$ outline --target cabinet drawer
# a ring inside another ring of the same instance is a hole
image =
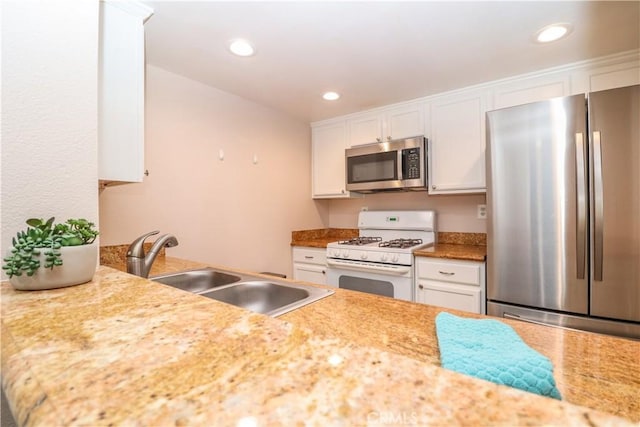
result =
[[[295,262],[322,265],[326,265],[326,250],[322,249],[304,248],[298,247],[293,248],[293,261]]]
[[[480,275],[480,265],[476,264],[446,263],[448,262],[425,262],[423,261],[418,263],[418,277],[420,278],[473,285],[479,286],[481,282]]]

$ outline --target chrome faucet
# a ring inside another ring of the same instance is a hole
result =
[[[145,255],[143,246],[146,238],[152,235],[156,235],[160,232],[157,230],[148,233],[139,237],[132,242],[127,251],[126,257],[127,261],[127,272],[142,277],[148,277],[152,265],[157,255],[163,247],[173,247],[178,245],[178,241],[173,235],[165,234],[159,237],[152,246],[148,254]]]

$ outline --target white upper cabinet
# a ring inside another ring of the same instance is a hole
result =
[[[312,127],[312,198],[343,198],[350,197],[350,193],[346,191],[345,169],[345,149],[347,148],[346,135],[346,124],[345,120],[337,120],[333,122]]]
[[[474,91],[473,92],[432,99],[427,105],[427,130],[426,134],[429,144],[428,156],[429,194],[479,193],[485,191],[485,129],[486,91]]]
[[[486,191],[485,174],[485,152],[486,148],[485,117],[487,111],[553,98],[621,87],[640,83],[640,49],[589,61],[585,61],[500,80],[402,103],[387,106],[344,116],[312,125],[313,131],[313,196],[317,198],[352,197],[359,193],[348,194],[345,189],[344,148],[352,146],[422,135],[428,139],[428,191],[430,195],[445,194],[482,193]]]
[[[349,133],[348,146],[362,145],[381,141],[383,133],[383,125],[384,119],[382,113],[375,111],[377,112],[362,114],[347,120]]]
[[[98,148],[98,178],[104,181],[141,182],[144,174],[144,75],[145,67],[144,44],[144,23],[154,11],[138,2],[100,1],[100,34],[98,130],[99,139]]]
[[[585,91],[593,92],[640,84],[640,64],[636,63],[624,63],[601,67],[591,71],[588,76],[588,90]]]
[[[565,73],[559,73],[555,74],[527,79],[500,85],[492,90],[493,98],[492,109],[498,109],[550,99],[556,97],[561,97],[570,95],[570,77]]]
[[[398,139],[416,136],[424,134],[424,116],[422,103],[414,102],[390,107],[356,115],[348,119],[349,145],[353,146]]]
[[[425,130],[424,121],[424,110],[422,101],[390,108],[387,112],[386,117],[387,132],[385,136],[388,139],[398,139],[424,135]]]

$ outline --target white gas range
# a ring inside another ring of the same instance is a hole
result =
[[[327,247],[327,285],[412,301],[414,299],[413,280],[414,250],[433,245],[435,241],[435,211],[365,211],[360,213],[358,220],[359,237],[348,240],[329,243]]]

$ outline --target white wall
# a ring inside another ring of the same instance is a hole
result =
[[[176,235],[180,243],[178,247],[168,249],[167,255],[256,271],[274,271],[291,275],[291,253],[289,244],[292,230],[324,227],[328,220],[328,201],[312,201],[310,187],[310,129],[308,124],[297,121],[279,112],[153,66],[147,66],[145,131],[145,165],[149,172],[143,183],[109,187],[100,194],[101,245],[126,244],[145,232],[156,229]],[[224,150],[224,161],[219,160],[219,150]],[[252,163],[255,154],[258,164]]]
[[[336,199],[331,201],[328,226],[338,228],[357,228],[357,217],[362,207],[366,207],[370,210],[435,210],[437,215],[437,231],[486,233],[486,219],[477,219],[477,205],[487,203],[485,194],[471,195],[446,195],[428,196],[426,192],[408,192],[406,193],[379,193],[367,195],[363,198],[351,199]]]
[[[97,155],[98,4],[98,0],[66,0],[62,2],[22,0],[12,1],[3,0],[1,4],[2,23],[1,202],[2,233],[0,253],[6,253],[16,232],[26,227],[24,223],[27,218],[55,216],[59,220],[82,217],[98,223]]]

